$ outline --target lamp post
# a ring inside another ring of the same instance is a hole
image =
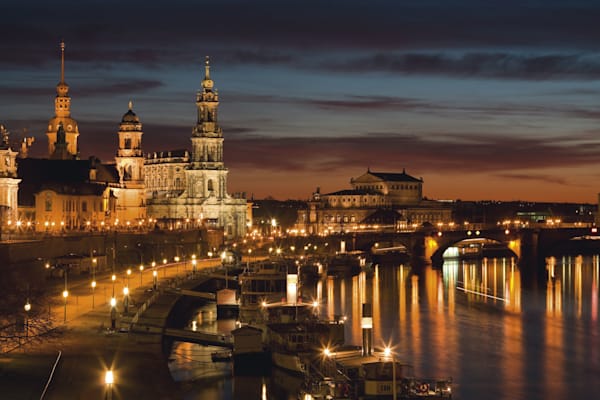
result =
[[[107,370],[105,374],[105,383],[107,387],[106,388],[106,399],[108,400],[112,400],[112,395],[114,379],[114,375],[112,370]]]
[[[29,312],[31,309],[31,305],[29,301],[29,299],[27,299],[25,306],[24,304],[25,316],[25,325],[26,337],[28,337],[29,320],[28,316]]]
[[[140,276],[140,288],[142,285],[142,281],[143,277],[142,275],[144,270],[144,266],[142,265],[139,266]]]
[[[116,275],[114,274],[113,273],[111,277],[112,283],[112,297],[116,296],[115,295],[115,287]]]
[[[158,272],[155,270],[154,269],[152,273],[153,277],[153,289],[156,290],[157,290],[157,278]]]
[[[65,289],[62,294],[64,299],[64,323],[66,323],[67,319],[67,300],[69,293],[65,286]]]
[[[124,299],[123,297],[124,313],[127,314],[128,312],[129,294],[129,289],[128,287],[124,287],[123,289],[123,293]]]
[[[390,347],[385,347],[384,350],[384,357],[386,358],[390,358],[392,363],[392,399],[395,400],[397,399],[396,375],[396,367],[395,358],[393,353]]]
[[[166,269],[167,259],[165,258],[164,257],[162,261],[163,265],[163,277],[166,278],[166,273],[167,267]]]
[[[197,263],[196,256],[194,253],[192,256],[192,262],[191,260],[192,266],[192,276],[195,276],[196,270],[196,265]]]
[[[95,306],[95,289],[97,285],[97,283],[94,279],[91,283],[92,295],[92,308],[96,307]]]
[[[111,310],[110,314],[111,320],[111,328],[113,331],[116,330],[116,299],[113,294],[113,296],[110,300]]]
[[[126,274],[127,272],[127,285],[129,288],[130,284],[130,277],[132,272],[131,268],[128,268]]]
[[[178,276],[179,272],[179,263],[180,259],[179,256],[175,256],[174,259],[174,260],[176,264],[176,273]]]

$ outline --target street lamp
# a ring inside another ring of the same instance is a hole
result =
[[[112,400],[112,395],[114,379],[114,375],[112,370],[107,370],[105,374],[105,384],[107,385],[106,394],[106,399],[108,400]]]
[[[123,298],[124,310],[125,314],[129,313],[128,312],[129,294],[129,289],[128,287],[124,287],[123,290],[124,300]]]
[[[167,259],[165,258],[164,257],[162,261],[163,263],[163,277],[166,277],[166,273],[167,267],[166,269]]]
[[[196,265],[197,263],[196,256],[194,253],[192,256],[192,275],[194,276],[196,272]]]
[[[179,271],[179,263],[180,259],[177,255],[176,257],[175,255],[174,260],[176,264],[176,272],[178,275]]]
[[[127,272],[127,286],[131,285],[130,284],[130,277],[132,272],[131,268],[128,268],[126,274]]]
[[[140,276],[140,288],[142,285],[142,278],[143,280],[142,274],[144,270],[144,266],[142,265],[139,266]]]
[[[158,274],[156,270],[153,270],[153,289],[156,290],[157,290],[157,276]]]
[[[96,307],[95,306],[95,289],[97,285],[97,283],[94,279],[91,283],[92,293],[92,308]]]
[[[114,274],[113,273],[111,277],[112,283],[112,295],[114,298],[115,292],[115,287],[116,275]]]
[[[64,323],[66,323],[67,319],[67,299],[69,295],[68,289],[67,291],[65,287],[65,289],[62,294],[64,298]]]
[[[392,399],[395,400],[397,399],[396,375],[396,364],[394,355],[390,347],[386,346],[384,349],[384,357],[392,360]]]
[[[25,316],[25,323],[26,337],[28,337],[29,320],[28,316],[29,312],[31,309],[31,305],[29,301],[29,299],[27,299],[25,306],[24,304]]]
[[[111,313],[110,311],[111,321],[111,329],[114,331],[116,328],[116,306],[117,302],[115,297],[114,296],[110,298]]]

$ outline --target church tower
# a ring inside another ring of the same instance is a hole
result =
[[[4,226],[10,221],[16,223],[18,216],[18,201],[17,197],[18,191],[18,185],[21,180],[17,178],[17,172],[16,157],[18,153],[10,148],[9,139],[9,133],[3,125],[0,125],[0,221]]]
[[[119,187],[114,190],[115,195],[117,198],[117,217],[122,222],[139,220],[146,218],[145,193],[144,170],[144,156],[142,150],[142,125],[139,118],[132,110],[134,104],[130,101],[128,110],[123,116],[119,127],[118,136],[119,143],[117,153],[115,158],[116,166],[119,176]]]
[[[227,197],[227,170],[224,165],[223,158],[223,135],[222,130],[218,123],[218,111],[219,99],[217,91],[214,87],[214,83],[210,76],[210,69],[209,58],[206,56],[205,67],[205,76],[201,84],[201,89],[196,96],[197,114],[197,123],[192,132],[192,144],[191,165],[188,171],[188,196],[199,198],[215,197],[221,199]]]
[[[55,100],[55,116],[49,121],[47,134],[48,140],[48,153],[49,157],[54,157],[59,127],[62,123],[65,135],[65,141],[67,144],[67,152],[70,158],[77,158],[79,154],[77,140],[79,134],[77,122],[72,118],[70,109],[71,99],[68,94],[69,87],[65,82],[65,43],[61,42],[60,46],[61,52],[61,62],[60,81],[56,87],[57,93]]]

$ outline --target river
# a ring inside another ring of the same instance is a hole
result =
[[[370,272],[343,279],[328,278],[312,288],[304,288],[303,297],[319,299],[321,315],[330,319],[346,316],[346,343],[361,344],[361,303],[372,302],[374,346],[392,345],[398,360],[414,365],[417,376],[452,378],[454,399],[564,399],[594,398],[600,394],[600,365],[599,294],[600,256],[567,256],[547,259],[544,278],[525,284],[520,270],[513,259],[504,258],[477,260],[445,260],[441,270],[426,266],[416,270],[407,265],[381,265]],[[177,380],[186,381],[186,399],[296,399],[299,379],[277,370],[268,377],[232,377],[230,363],[211,363],[210,354],[214,349],[186,343],[174,343],[169,367]],[[214,304],[195,311],[193,318],[201,330],[227,331],[235,321],[216,321]]]

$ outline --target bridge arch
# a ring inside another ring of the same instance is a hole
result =
[[[430,260],[435,265],[441,265],[444,253],[450,248],[462,243],[477,243],[481,244],[486,243],[503,244],[518,260],[521,256],[521,238],[518,233],[502,230],[490,230],[486,231],[455,231],[439,232],[435,235],[429,236],[425,238],[425,259]]]

